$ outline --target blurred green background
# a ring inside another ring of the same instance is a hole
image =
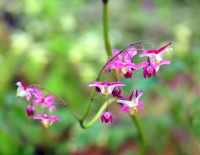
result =
[[[81,117],[87,105],[91,88],[86,87],[88,83],[94,81],[103,64],[107,61],[103,40],[102,17],[102,7],[101,0],[19,0],[0,0],[0,125],[0,155],[31,154],[35,155],[39,154],[44,155],[54,154],[59,155],[67,154],[78,155],[113,155],[117,154],[128,155],[137,155],[140,147],[138,131],[127,113],[119,114],[120,106],[115,103],[111,105],[109,109],[114,115],[114,124],[101,124],[100,118],[90,129],[83,130],[66,109],[60,106],[52,115],[57,115],[62,118],[62,122],[56,122],[46,130],[39,121],[34,120],[26,114],[26,106],[30,104],[23,98],[16,98],[16,82],[22,79],[28,84],[37,83],[47,88],[63,98],[72,109]],[[132,79],[124,80],[127,84],[126,90],[130,93],[132,89],[143,90],[144,94],[141,98],[144,102],[143,109],[139,111],[138,115],[144,128],[147,139],[147,155],[200,155],[200,149],[200,80],[199,76],[200,66],[200,33],[199,29],[200,1],[178,0],[161,1],[157,0],[143,0],[139,1],[127,0],[109,0],[109,34],[112,48],[122,49],[129,44],[141,40],[151,40],[157,49],[171,41],[173,51],[164,55],[164,59],[171,59],[171,65],[161,67],[156,78],[143,79],[142,71],[134,71]],[[95,115],[104,100],[104,98],[94,100],[87,120],[89,120]],[[137,62],[146,60],[137,57],[133,60]],[[44,112],[37,108],[38,112]]]

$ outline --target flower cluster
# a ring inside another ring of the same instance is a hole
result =
[[[54,95],[44,95],[41,90],[33,86],[26,86],[26,85],[22,80],[16,83],[16,86],[18,86],[17,91],[16,97],[17,96],[22,97],[26,97],[27,101],[31,102],[31,104],[27,106],[26,111],[28,115],[29,116],[33,116],[34,119],[41,119],[42,124],[46,127],[51,126],[53,122],[57,120],[57,121],[61,121],[61,119],[57,116],[49,116],[46,114],[49,110],[51,112],[56,109],[54,102],[56,98],[56,96]],[[39,114],[35,116],[33,115],[35,114],[36,110],[35,105],[39,105],[41,108],[45,108],[45,114]]]
[[[125,78],[132,78],[133,72],[136,70],[143,69],[143,72],[144,78],[148,77],[149,79],[152,75],[155,76],[159,70],[160,66],[166,64],[170,64],[170,60],[165,60],[163,59],[163,55],[164,53],[172,50],[171,48],[166,48],[172,43],[168,43],[168,44],[164,46],[157,50],[155,49],[145,50],[142,44],[142,51],[139,55],[139,57],[147,57],[147,61],[136,64],[133,61],[133,57],[137,54],[139,50],[136,48],[131,47],[131,48],[128,47],[121,51],[116,49],[114,49],[112,53],[113,55],[105,65],[102,71],[99,75],[101,76],[105,73],[113,72],[112,73],[116,78],[117,79],[117,77],[116,73]],[[134,90],[132,92],[129,97],[124,96],[120,87],[125,86],[125,83],[121,82],[117,80],[115,82],[111,82],[105,81],[101,82],[99,77],[98,76],[98,81],[89,83],[88,86],[91,87],[96,87],[96,92],[100,92],[109,98],[110,95],[117,98],[116,102],[122,104],[121,108],[120,113],[127,111],[131,114],[136,114],[137,110],[142,108],[143,101],[139,100],[139,99],[143,93],[142,91]],[[107,122],[111,122],[111,124],[113,120],[113,116],[112,113],[108,111],[108,107],[107,109],[101,116],[101,121],[107,123]],[[111,71],[115,69],[115,72]]]
[[[138,110],[142,108],[143,101],[139,100],[143,93],[144,92],[140,90],[133,90],[130,94],[130,96],[126,96],[124,92],[121,88],[126,85],[124,82],[120,82],[118,75],[122,77],[130,79],[133,75],[133,72],[140,69],[143,69],[144,78],[148,77],[155,76],[159,70],[160,66],[164,64],[170,64],[170,60],[164,60],[162,55],[166,52],[171,51],[171,48],[166,48],[172,43],[169,43],[157,50],[156,49],[146,50],[142,44],[142,41],[128,46],[121,51],[116,49],[113,50],[112,57],[110,57],[107,63],[103,67],[97,78],[97,82],[92,82],[87,85],[90,87],[95,87],[96,91],[102,93],[107,99],[107,107],[106,111],[102,113],[101,117],[101,121],[106,123],[113,122],[113,115],[108,109],[109,99],[112,95],[117,100],[115,101],[121,105],[121,110],[118,112],[121,113],[128,111],[131,115],[135,115]],[[60,98],[45,88],[41,86],[37,85],[33,85],[27,86],[22,80],[16,83],[17,89],[17,96],[24,97],[31,103],[27,106],[26,111],[28,116],[33,116],[34,119],[40,119],[42,123],[46,128],[52,125],[54,121],[62,121],[58,116],[51,116],[46,113],[56,110],[56,105],[66,106],[65,102]],[[115,79],[114,81],[101,81],[101,76],[105,73],[107,76],[110,72],[114,75]],[[147,61],[136,64],[133,61],[133,57],[140,52],[139,57],[147,57]],[[35,105],[45,109],[43,114],[35,115],[36,110]],[[84,120],[80,119],[72,113],[81,124]],[[135,47],[131,47],[134,45],[139,45],[143,48],[138,49]],[[48,91],[48,95],[43,94],[42,90]],[[60,104],[55,103],[56,99],[60,101]],[[86,113],[83,118],[88,114]]]

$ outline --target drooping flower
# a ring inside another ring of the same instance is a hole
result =
[[[26,111],[28,115],[29,116],[33,116],[35,114],[35,110],[36,111],[34,106],[32,105],[28,105],[26,109]]]
[[[107,62],[106,67],[107,67],[111,69],[116,69],[116,70],[120,75],[125,77],[126,78],[131,78],[132,76],[132,72],[133,70],[137,70],[146,66],[147,64],[147,62],[143,62],[139,64],[137,64],[137,65],[131,62],[114,61],[113,61],[112,61],[108,63]]]
[[[158,64],[160,64],[161,61],[164,53],[167,52],[171,51],[173,49],[171,48],[167,48],[170,44],[171,46],[171,42],[166,45],[157,50],[155,49],[148,50],[143,52],[138,56],[142,57],[146,56],[150,57],[150,59],[154,62]]]
[[[101,92],[107,96],[112,93],[113,89],[116,87],[121,86],[125,86],[125,83],[119,82],[111,82],[113,83],[107,82],[92,82],[87,85],[90,87],[95,87],[93,86],[100,88]]]
[[[105,122],[106,123],[110,122],[111,124],[113,121],[113,117],[112,113],[107,111],[107,112],[102,113],[101,118],[102,123]]]
[[[48,116],[45,114],[40,114],[35,116],[32,118],[37,119],[41,119],[41,121],[44,127],[46,127],[46,128],[52,125],[54,121],[62,121],[60,120],[62,119],[57,116]]]
[[[146,65],[143,69],[143,74],[145,79],[146,77],[146,76],[150,78],[152,75],[156,76],[156,71],[157,73],[161,65],[168,64],[170,64],[170,61],[168,60],[162,60],[158,63],[160,64],[153,62],[148,56],[147,63],[148,61],[148,65]]]
[[[35,98],[31,101],[36,104],[41,105],[41,107],[47,107],[49,111],[52,111],[56,109],[55,104],[54,106],[53,102],[55,99],[56,98],[55,95],[50,95],[44,96],[41,91],[40,94],[38,89],[37,94],[37,98]]]
[[[120,112],[121,113],[126,111],[132,109],[135,111],[139,108],[143,108],[141,107],[142,101],[139,100],[140,96],[144,93],[142,91],[138,92],[137,90],[135,91],[133,91],[128,99],[126,98],[122,98],[117,100],[116,102],[121,103],[123,104],[122,108]]]
[[[153,61],[152,63],[151,60],[149,58],[149,56],[147,60],[148,64],[148,65],[143,68],[143,74],[145,79],[147,75],[149,78],[153,75],[156,76],[156,69],[154,63],[153,65]]]
[[[34,89],[31,87],[27,87],[25,83],[21,80],[15,84],[18,86],[17,91],[17,92],[16,96],[25,97],[26,97],[28,101],[30,100],[32,96],[31,95],[31,91]]]
[[[144,108],[142,107],[143,101],[139,100],[138,103],[138,105],[131,108],[125,105],[122,105],[120,112],[121,113],[125,112],[126,111],[130,111],[128,112],[132,115],[137,114],[135,113],[139,110],[138,109]]]

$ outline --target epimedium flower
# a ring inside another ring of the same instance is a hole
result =
[[[31,93],[31,91],[34,89],[31,87],[27,87],[25,83],[21,80],[15,84],[18,86],[17,91],[17,92],[16,96],[25,97],[26,97],[28,101],[30,100],[32,96]]]
[[[46,127],[46,128],[52,125],[54,121],[62,121],[60,120],[62,119],[57,116],[49,116],[45,114],[40,114],[35,116],[32,118],[37,119],[41,119],[41,121],[44,127]]]
[[[131,109],[132,108],[135,112],[137,109],[138,108],[143,108],[141,107],[142,101],[139,101],[139,99],[143,93],[144,92],[140,91],[138,93],[137,89],[136,91],[133,91],[129,97],[130,98],[121,98],[116,101],[116,102],[121,103],[125,106],[122,106],[122,108],[120,112],[121,113]]]
[[[101,118],[102,123],[105,122],[106,123],[110,122],[111,124],[113,121],[113,116],[111,112],[105,111],[107,112],[102,113]]]
[[[128,49],[122,53],[118,55],[117,54],[121,51],[117,49],[114,49],[112,52],[113,56],[117,55],[114,59],[113,61],[119,61],[128,62],[126,63],[132,62],[132,57],[136,55],[137,53],[137,52],[136,48],[130,48]]]
[[[147,75],[149,79],[152,75],[156,76],[156,71],[157,73],[161,65],[168,64],[170,64],[170,61],[168,60],[161,60],[159,64],[156,63],[152,61],[151,60],[148,56],[147,63],[148,61],[148,65],[143,68],[143,74],[145,79]]]
[[[113,89],[116,87],[121,86],[125,86],[125,83],[119,82],[110,82],[112,83],[108,82],[92,82],[87,85],[90,87],[94,87],[94,86],[99,88],[103,94],[105,94],[107,96],[112,93]]]
[[[120,75],[125,77],[126,78],[131,78],[132,76],[132,71],[135,70],[139,70],[141,68],[145,67],[147,64],[147,62],[143,62],[139,64],[137,64],[137,65],[131,62],[114,61],[112,61],[108,63],[107,62],[106,67],[107,67],[111,69],[116,69],[116,70]]]
[[[55,95],[50,95],[44,96],[43,93],[38,90],[37,89],[36,96],[38,96],[31,101],[36,104],[41,105],[41,107],[47,107],[49,111],[52,111],[56,109],[55,104],[54,106],[53,102],[55,99],[56,98]]]
[[[36,111],[34,106],[32,105],[28,105],[26,109],[26,111],[28,115],[29,116],[33,116],[35,114],[35,110]]]
[[[167,52],[171,51],[173,49],[171,48],[166,48],[173,43],[170,43],[172,42],[168,43],[169,44],[165,45],[164,46],[157,50],[155,49],[147,50],[143,52],[138,56],[142,57],[146,56],[150,57],[150,59],[154,62],[158,64],[160,64],[161,61],[164,53]]]
[[[135,113],[139,110],[138,109],[144,108],[142,107],[143,101],[139,100],[138,103],[138,105],[131,108],[125,105],[122,105],[120,112],[121,113],[128,111],[130,111],[128,112],[132,115],[137,114]]]
[[[143,74],[145,79],[147,75],[149,78],[153,75],[156,76],[156,70],[155,66],[151,61],[149,58],[149,56],[147,60],[148,64],[148,65],[143,68]]]

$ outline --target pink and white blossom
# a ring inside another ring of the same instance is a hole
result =
[[[160,63],[162,60],[163,54],[166,52],[172,51],[172,48],[167,48],[170,44],[171,46],[171,42],[166,45],[157,50],[155,49],[147,50],[143,52],[138,56],[142,57],[146,56],[151,58],[150,59],[154,62],[158,64],[160,64]]]
[[[138,106],[140,101],[139,100],[139,99],[143,93],[144,92],[140,91],[138,93],[137,89],[136,91],[133,91],[130,96],[129,98],[122,98],[117,100],[116,102],[121,103],[126,106],[130,108],[137,107]]]
[[[143,62],[139,64],[137,64],[137,65],[131,62],[114,61],[113,61],[112,61],[108,63],[107,62],[106,67],[107,67],[111,69],[116,69],[116,70],[120,75],[125,77],[127,78],[131,78],[132,76],[132,70],[139,70],[141,68],[145,67],[147,64],[147,62]]]
[[[62,121],[60,120],[62,119],[57,116],[49,116],[45,114],[40,114],[35,116],[32,118],[37,119],[41,119],[41,121],[44,127],[46,127],[46,128],[52,125],[54,121]]]
[[[105,94],[107,96],[112,93],[113,89],[116,87],[121,86],[125,86],[125,83],[119,82],[111,82],[113,83],[107,82],[92,82],[87,85],[90,87],[97,87],[101,90],[102,94]]]
[[[41,91],[40,94],[38,90],[36,96],[38,97],[36,98],[35,98],[31,101],[35,104],[41,105],[41,107],[45,107],[48,108],[48,109],[50,112],[56,109],[56,107],[53,103],[53,102],[55,99],[56,98],[55,95],[50,95],[44,96]]]
[[[138,105],[131,108],[129,106],[123,105],[122,106],[120,112],[121,113],[128,111],[130,111],[128,112],[132,115],[137,114],[135,113],[139,110],[138,109],[144,108],[142,107],[143,101],[139,100],[138,103]]]
[[[25,83],[21,80],[15,84],[18,86],[17,91],[17,92],[16,96],[25,97],[26,97],[28,101],[30,100],[32,96],[31,95],[31,91],[34,89],[31,87],[27,87]]]

